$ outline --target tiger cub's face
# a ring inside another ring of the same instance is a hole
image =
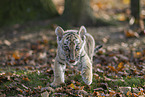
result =
[[[65,57],[65,61],[70,65],[76,65],[77,63],[80,59],[80,55],[82,51],[84,48],[85,41],[83,40],[85,40],[85,36],[86,30],[83,25],[80,29],[80,31],[74,30],[70,30],[64,31],[61,27],[57,27],[55,31],[57,36],[57,42],[61,49],[60,51],[62,51],[62,52]]]

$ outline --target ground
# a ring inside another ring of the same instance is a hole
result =
[[[129,96],[133,95],[133,97],[143,96],[145,92],[145,36],[127,38],[129,37],[124,33],[127,28],[127,23],[121,23],[115,26],[99,27],[87,27],[87,31],[93,35],[95,39],[96,45],[103,45],[102,49],[94,53],[93,74],[94,78],[93,79],[93,83],[89,86],[84,83],[81,78],[80,73],[75,67],[71,68],[67,66],[66,73],[66,83],[60,87],[56,88],[50,86],[50,84],[53,80],[53,69],[52,71],[55,56],[57,47],[56,38],[54,31],[57,25],[53,24],[50,24],[50,21],[42,21],[34,23],[29,23],[21,25],[17,24],[13,26],[9,27],[5,27],[0,29],[0,86],[0,96],[15,96],[13,95],[26,96],[30,95],[33,96],[41,96],[45,97],[46,95],[63,96],[78,96],[82,95],[95,96],[106,96],[110,97],[120,95],[124,95]],[[78,28],[71,28],[74,29],[80,29]]]

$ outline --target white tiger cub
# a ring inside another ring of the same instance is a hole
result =
[[[60,84],[65,82],[65,76],[64,76],[66,65],[67,64],[71,66],[73,65],[77,65],[80,68],[82,77],[84,82],[88,85],[90,85],[92,82],[92,61],[94,52],[95,42],[93,36],[89,34],[84,26],[81,26],[80,30],[69,30],[65,31],[60,27],[58,26],[55,31],[56,35],[57,35],[57,39],[58,47],[57,54],[55,59],[54,68],[54,79],[53,83],[51,83],[52,86],[56,86],[60,85]]]

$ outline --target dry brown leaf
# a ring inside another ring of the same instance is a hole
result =
[[[11,45],[11,42],[7,40],[4,40],[4,43],[9,46]]]
[[[108,68],[109,68],[113,71],[117,73],[118,71],[112,66],[108,66]]]
[[[124,32],[126,37],[130,38],[131,37],[135,37],[139,38],[139,34],[137,32],[133,31],[130,29],[129,30],[125,30]]]
[[[49,97],[49,93],[46,91],[42,93],[41,92],[41,97]]]
[[[133,54],[134,58],[138,58],[142,57],[142,53],[140,52],[134,52]]]
[[[23,90],[17,87],[16,90],[22,93],[23,93]]]
[[[72,83],[67,87],[69,87],[73,89],[75,89],[76,86]]]
[[[77,81],[76,80],[76,85],[81,85],[81,83]]]
[[[25,81],[29,81],[31,80],[27,77],[26,77],[21,78]]]
[[[28,90],[29,88],[23,84],[21,84],[24,88]]]
[[[132,94],[129,90],[126,95],[129,96],[133,95]]]
[[[20,59],[20,52],[16,50],[13,54],[12,57],[17,60],[18,59]]]
[[[112,95],[116,94],[117,93],[113,90],[109,90],[109,94]]]
[[[121,62],[118,64],[118,71],[122,71],[123,67],[124,69],[124,64],[125,63]]]
[[[99,78],[100,78],[98,74],[94,73],[94,76],[97,81]]]

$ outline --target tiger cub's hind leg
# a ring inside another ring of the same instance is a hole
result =
[[[86,53],[85,53],[83,57],[82,55],[81,61],[82,69],[81,70],[81,74],[84,82],[88,85],[90,85],[92,82],[92,64],[90,59]]]
[[[54,71],[53,69],[54,73],[54,80],[52,84],[51,82],[51,86],[55,86],[53,87],[58,86],[63,83],[64,83],[65,77],[64,75],[66,66],[65,64],[58,61],[57,58],[56,56],[54,66]]]

